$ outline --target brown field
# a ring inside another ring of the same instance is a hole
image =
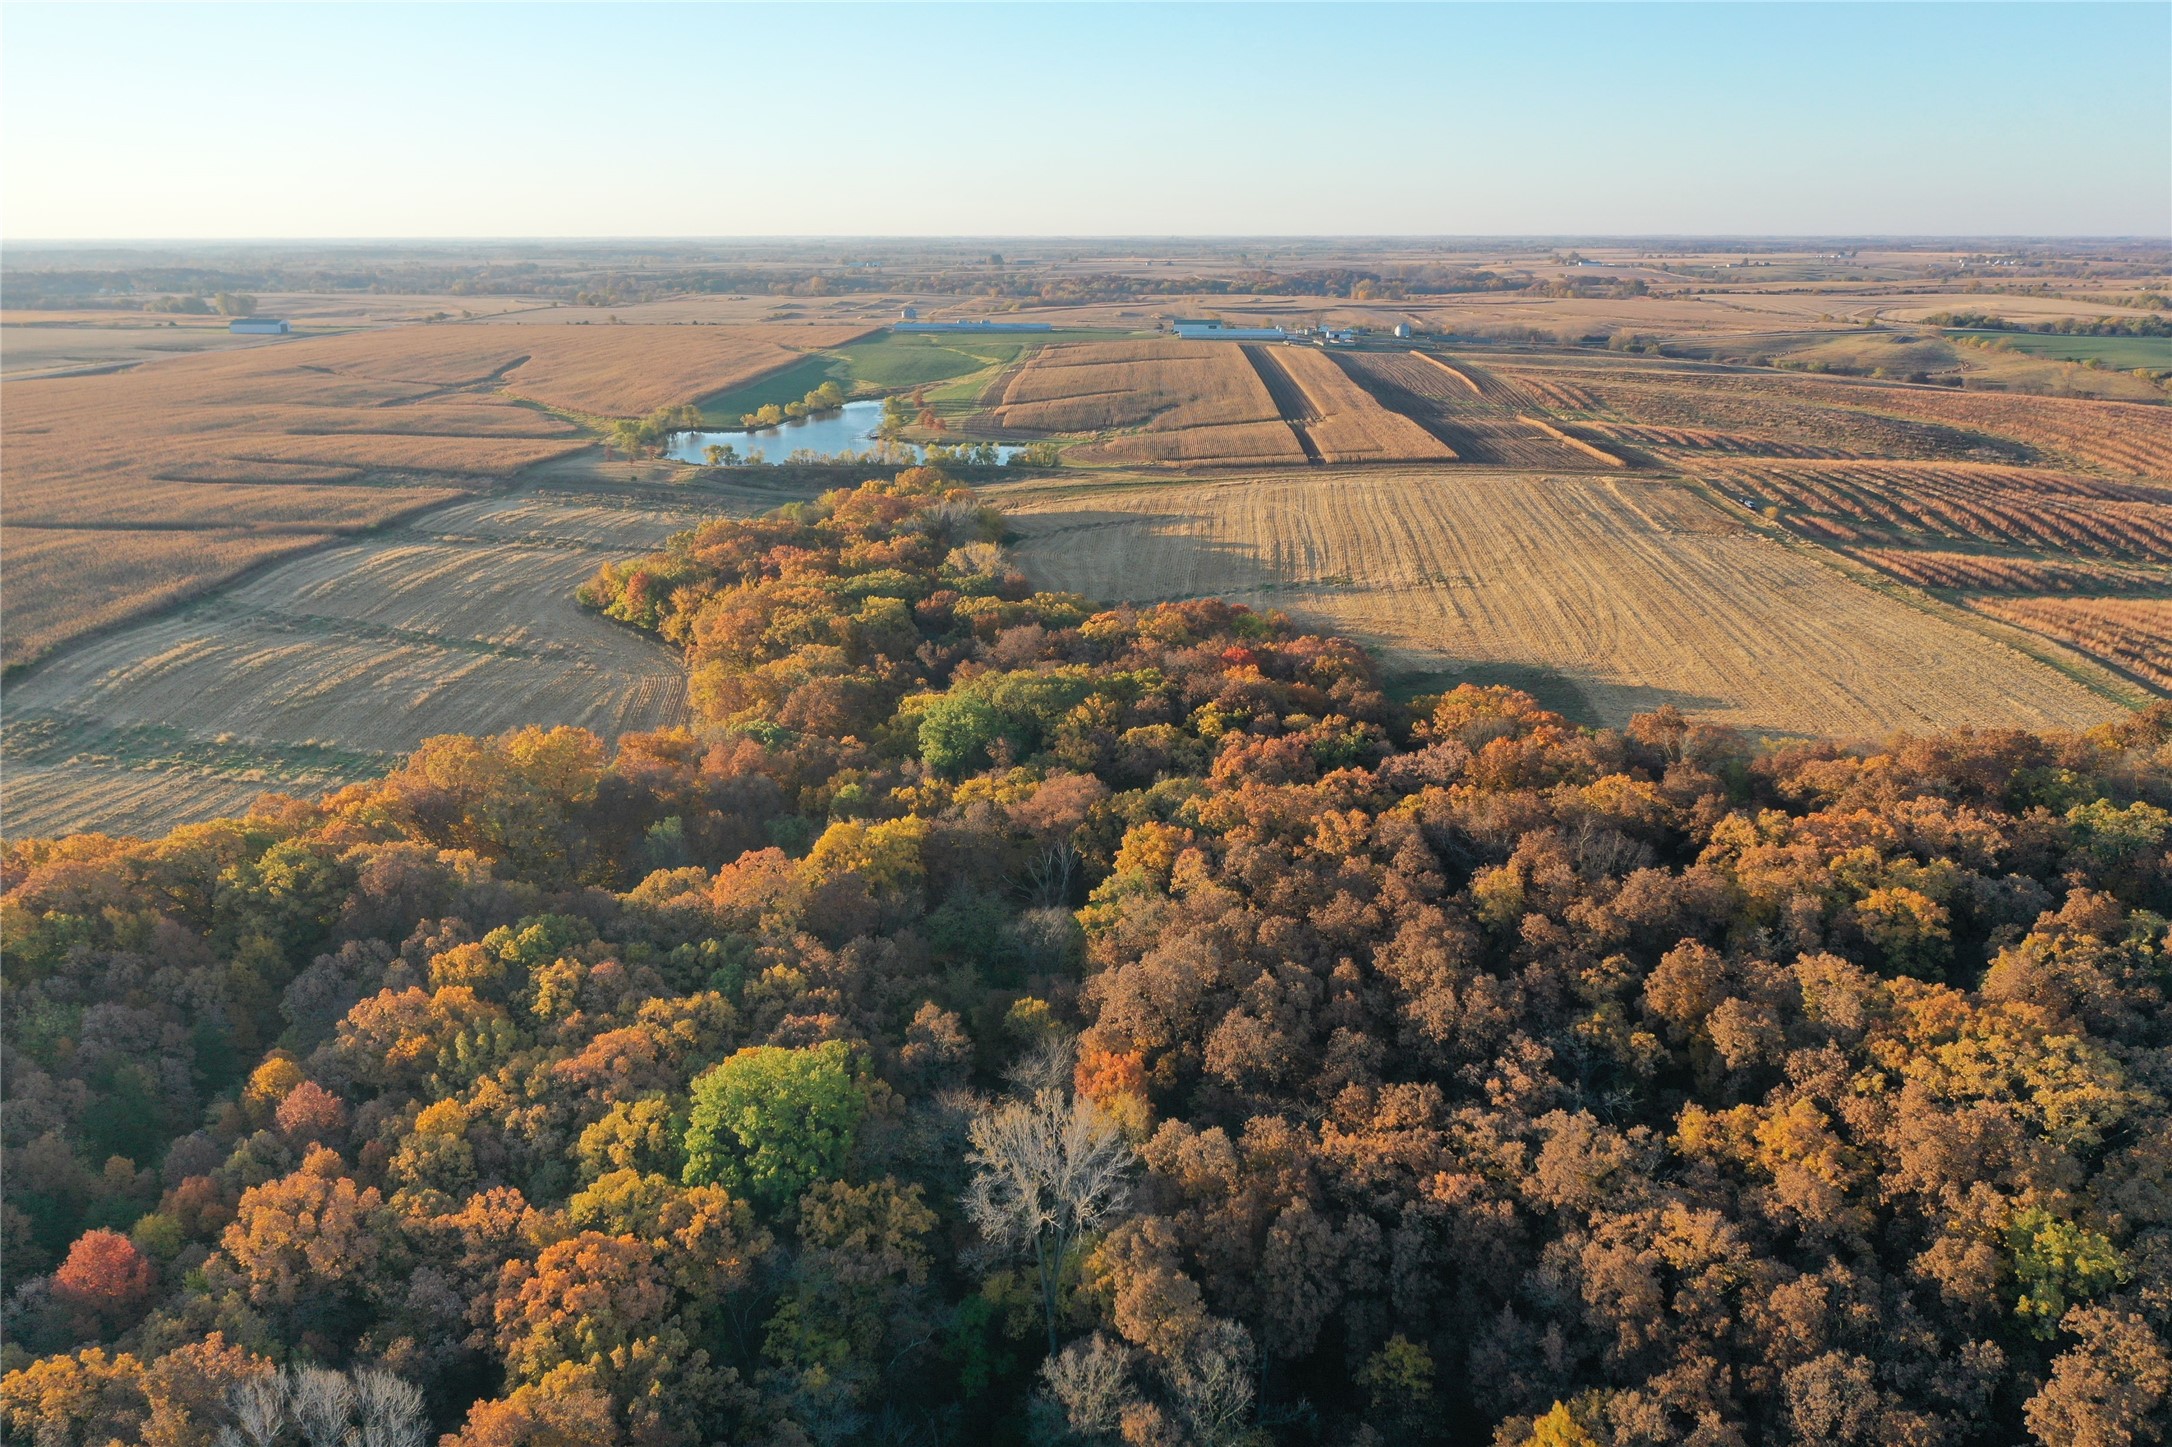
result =
[[[1304,464],[1309,459],[1297,434],[1281,419],[1271,421],[1195,427],[1172,431],[1148,430],[1118,434],[1070,448],[1067,459],[1086,464],[1255,466]]]
[[[1775,732],[1862,734],[1969,723],[2040,727],[2088,724],[2117,714],[2121,703],[1941,612],[1857,584],[1807,553],[1730,519],[1678,484],[1587,476],[1541,482],[1523,474],[1453,466],[1109,487],[1015,484],[994,490],[1016,516],[1024,565],[1039,584],[1135,601],[1216,594],[1287,611],[1310,626],[1346,632],[1382,647],[1392,667],[1444,686],[1456,679],[1519,682],[1595,720],[1614,723],[1667,702],[1704,718]]]
[[[5,622],[9,650],[33,657],[64,639],[96,631],[125,618],[168,605],[272,559],[323,545],[333,534],[303,530],[281,531],[205,527],[179,538],[170,530],[31,528],[11,526],[0,530],[8,574]]]
[[[2098,598],[1984,597],[1970,599],[1971,608],[2072,644],[2157,687],[2172,691],[2172,598],[2102,597]]]
[[[2107,561],[1907,548],[1849,548],[1849,555],[1898,579],[1920,587],[1958,591],[2024,594],[2128,592],[2149,591],[2172,594],[2172,567]]]
[[[399,329],[287,345],[292,364],[330,367],[346,375],[443,387],[491,382],[516,395],[582,413],[606,416],[632,416],[724,391],[794,362],[803,351],[842,345],[871,331],[865,323],[726,327],[613,325],[600,321],[590,326],[520,327],[491,323]]]
[[[566,484],[459,503],[384,533],[284,563],[240,586],[93,640],[38,669],[9,689],[0,824],[9,836],[91,829],[146,831],[234,810],[262,791],[312,794],[381,772],[424,737],[441,732],[488,732],[531,723],[584,725],[607,735],[672,723],[682,715],[683,671],[672,652],[577,609],[570,592],[604,560],[642,551],[706,514],[772,505],[775,497],[680,499]]]
[[[1563,428],[1538,417],[1519,415],[1519,419],[1546,436],[1581,453],[1604,466],[1619,467],[1626,465],[1623,458],[1573,434]]]
[[[1975,391],[1783,372],[1685,367],[1678,364],[1611,357],[1603,360],[1521,358],[1496,370],[1527,387],[1545,379],[1577,390],[1583,405],[1560,399],[1547,404],[1594,423],[1725,433],[1740,445],[1808,449],[1810,454],[2024,461],[2172,480],[2172,406]]]
[[[1468,462],[1537,470],[1588,470],[1599,464],[1580,447],[1566,443],[1520,415],[1535,405],[1532,395],[1459,358],[1452,363],[1427,353],[1349,353],[1336,359],[1358,383],[1387,408],[1411,417]]]
[[[3,651],[7,664],[23,663],[100,626],[214,586],[243,567],[320,545],[325,535],[372,528],[590,446],[578,425],[512,399],[507,392],[582,411],[628,416],[699,397],[794,361],[800,347],[831,345],[866,331],[858,326],[748,328],[591,326],[536,329],[470,325],[392,328],[171,359],[116,373],[15,382],[0,427],[6,460],[5,522],[11,608]],[[90,524],[132,527],[128,565],[72,569],[54,549],[17,549],[27,527],[76,529]],[[159,580],[139,595],[128,585],[131,567]],[[200,545],[207,526],[229,530],[214,548]]]
[[[1776,506],[1787,523],[1802,531],[1846,544],[1971,542],[2115,560],[2172,562],[2172,491],[2137,482],[2121,482],[2078,474],[1961,463],[1774,461],[1713,463],[1701,470],[1721,491],[1754,507]]]
[[[1056,344],[1039,349],[1012,377],[992,420],[1005,428],[1048,433],[1081,433],[1128,428],[1173,431],[1189,427],[1255,424],[1276,420],[1278,414],[1271,396],[1239,349],[1223,343],[1144,340]]]
[[[1700,428],[1651,426],[1628,423],[1589,422],[1584,425],[1601,436],[1637,448],[1662,453],[1682,452],[1811,459],[1847,457],[1853,455],[1841,449],[1761,438]]]
[[[1873,388],[1861,385],[1852,390],[1876,394],[1853,399],[1851,405],[1906,415],[2009,438],[2047,454],[2109,471],[2172,481],[2172,407],[2008,394],[1973,393],[1918,387]]]
[[[1453,449],[1408,417],[1386,409],[1325,352],[1304,347],[1247,347],[1243,348],[1310,454],[1327,463],[1455,460]]]
[[[126,367],[187,353],[245,348],[266,343],[265,337],[231,334],[222,317],[216,326],[159,325],[131,316],[136,325],[119,325],[110,320],[69,326],[46,321],[0,325],[0,375],[11,381],[63,373]]]
[[[1576,387],[1592,405],[1568,410],[1578,421],[1723,433],[1735,440],[1726,450],[1765,455],[1943,458],[2015,461],[2030,460],[2026,448],[1955,427],[1867,411],[1849,404],[1899,388],[1882,388],[1799,375],[1649,363],[1638,359],[1577,360],[1545,365],[1520,357],[1511,376],[1528,383],[1543,379]]]

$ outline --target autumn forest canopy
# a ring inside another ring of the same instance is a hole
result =
[[[1121,608],[1032,587],[1007,550],[1005,515],[928,469],[748,519],[711,521],[588,582],[582,605],[684,651],[695,725],[604,742],[575,728],[432,739],[383,779],[151,839],[14,840],[0,860],[5,983],[2,1425],[23,1444],[412,1444],[1198,1444],[2122,1444],[2159,1441],[2172,1420],[2171,704],[2081,733],[1966,730],[1876,744],[1763,743],[1665,711],[1586,730],[1501,687],[1400,702],[1358,645],[1215,600]]]

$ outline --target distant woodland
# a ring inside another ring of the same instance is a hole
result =
[[[2128,1444],[2161,1440],[2172,1412],[2171,704],[2084,733],[1960,732],[1862,745],[1757,742],[1665,712],[1591,732],[1502,687],[1399,702],[1360,647],[1212,600],[1129,609],[1033,590],[1006,552],[1004,517],[930,469],[743,521],[715,520],[587,584],[583,604],[684,650],[698,725],[604,744],[578,729],[432,739],[388,778],[152,839],[13,840],[4,853],[4,1424],[24,1444],[641,1444],[1709,1444]]]

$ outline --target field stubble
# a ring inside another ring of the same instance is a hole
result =
[[[802,346],[832,345],[865,333],[867,327],[518,327],[480,324],[393,328],[172,358],[118,373],[12,382],[0,426],[8,482],[1,512],[11,586],[3,661],[21,665],[111,623],[208,590],[265,561],[323,545],[326,536],[376,528],[461,495],[494,488],[527,468],[584,450],[590,442],[577,424],[503,393],[580,412],[617,416],[642,414],[792,362]],[[85,551],[76,533],[92,525],[132,530],[110,555],[84,568],[69,561]],[[61,529],[72,537],[39,545],[36,529]]]
[[[683,715],[683,670],[668,649],[578,610],[570,594],[602,561],[644,551],[706,514],[772,504],[766,496],[736,508],[712,498],[672,502],[551,485],[452,505],[389,532],[283,563],[244,585],[102,637],[47,664],[10,689],[5,739],[4,827],[9,836],[94,829],[142,832],[234,810],[259,792],[317,793],[381,772],[424,737],[443,732],[484,733],[532,723],[583,725],[605,735],[672,724]]]
[[[1149,487],[998,488],[1017,517],[1023,563],[1041,585],[1136,601],[1218,595],[1288,611],[1309,626],[1345,632],[1385,648],[1391,666],[1410,673],[1483,678],[1505,669],[1540,669],[1571,683],[1593,719],[1614,724],[1667,702],[1716,721],[1779,733],[1864,735],[1965,724],[2048,727],[2094,723],[2119,712],[2113,701],[1959,623],[1843,578],[1833,568],[1730,519],[1680,485],[1609,478],[1551,478],[1454,467],[1250,478]]]

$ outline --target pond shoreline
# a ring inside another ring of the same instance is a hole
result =
[[[886,461],[921,461],[928,455],[929,446],[993,447],[993,462],[1006,463],[1024,449],[1020,445],[962,438],[955,443],[928,444],[881,439],[878,434],[885,397],[851,399],[836,408],[760,428],[686,430],[668,434],[664,455],[678,462],[704,464],[708,446],[729,446],[742,463],[757,451],[771,465],[807,453],[801,460],[867,456]]]

